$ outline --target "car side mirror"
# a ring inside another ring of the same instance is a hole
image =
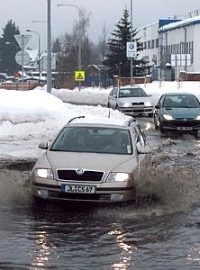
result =
[[[156,109],[160,109],[160,106],[158,105],[155,106]]]
[[[47,150],[49,146],[49,142],[42,142],[39,144],[39,148],[42,149]]]
[[[143,145],[139,142],[138,141],[136,145],[138,153],[139,154],[147,154],[151,153],[151,149],[150,149],[149,145],[145,144],[146,145]]]

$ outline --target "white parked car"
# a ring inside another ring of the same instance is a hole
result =
[[[69,201],[100,202],[111,203],[115,202],[134,201],[136,192],[135,177],[139,170],[146,166],[147,158],[147,143],[144,135],[139,125],[132,117],[128,123],[113,124],[113,119],[107,119],[106,123],[90,123],[86,118],[81,120],[82,116],[68,122],[62,129],[51,144],[47,143],[40,144],[40,148],[45,149],[45,153],[39,158],[34,167],[31,174],[31,182],[34,196],[42,199],[61,200]]]
[[[152,117],[154,108],[153,103],[151,99],[151,96],[147,95],[145,91],[140,87],[135,87],[129,86],[131,87],[116,87],[112,89],[108,97],[108,107],[113,109],[117,109],[127,115],[134,116],[142,115],[146,115],[150,117]]]

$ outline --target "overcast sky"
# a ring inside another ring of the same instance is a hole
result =
[[[103,25],[105,24],[108,33],[113,31],[116,24],[123,15],[123,10],[125,7],[130,8],[130,0],[51,0],[52,4],[52,13],[51,17],[52,25],[52,40],[66,32],[71,32],[74,20],[78,20],[78,13],[76,9],[71,7],[57,7],[57,3],[74,4],[85,9],[88,14],[90,14],[90,21],[89,36],[92,40],[97,42],[102,32]],[[0,33],[2,35],[2,28],[4,28],[8,20],[12,19],[19,28],[21,34],[27,34],[26,29],[31,29],[38,32],[41,37],[42,50],[46,48],[46,30],[47,26],[46,22],[47,18],[47,0],[1,0]],[[133,6],[133,26],[138,28],[147,24],[150,24],[156,21],[160,18],[167,18],[176,15],[187,15],[190,11],[200,10],[200,4],[199,0],[169,0],[165,1],[161,0],[132,0]],[[29,43],[31,47],[37,47],[38,42],[37,36],[33,34],[32,39]]]

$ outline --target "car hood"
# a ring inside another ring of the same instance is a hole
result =
[[[151,102],[152,103],[151,99],[149,98],[151,97],[128,97],[126,98],[120,98],[119,101],[121,104],[126,103],[145,102],[143,103],[147,102]]]
[[[95,170],[110,171],[115,169],[116,172],[123,171],[131,171],[137,164],[137,160],[133,158],[133,155],[121,155],[105,154],[85,153],[59,152],[55,152],[51,151],[46,153],[37,164],[38,165],[46,164],[48,160],[48,162],[53,169],[62,168],[82,168],[90,170]]]
[[[200,115],[200,109],[198,108],[163,108],[162,110],[162,114],[166,114],[170,115],[174,118],[179,119],[184,119],[182,118],[189,119],[193,119]]]

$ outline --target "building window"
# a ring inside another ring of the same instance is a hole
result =
[[[180,53],[183,54],[184,52],[184,42],[180,42]]]
[[[154,46],[154,40],[152,40],[151,43],[151,47],[153,50]]]
[[[193,63],[193,41],[191,42],[189,42],[189,53],[191,57],[191,63]]]
[[[159,46],[159,39],[156,39],[156,48],[160,47]]]
[[[186,42],[185,47],[185,53],[188,54],[189,52],[189,44],[190,43]]]

